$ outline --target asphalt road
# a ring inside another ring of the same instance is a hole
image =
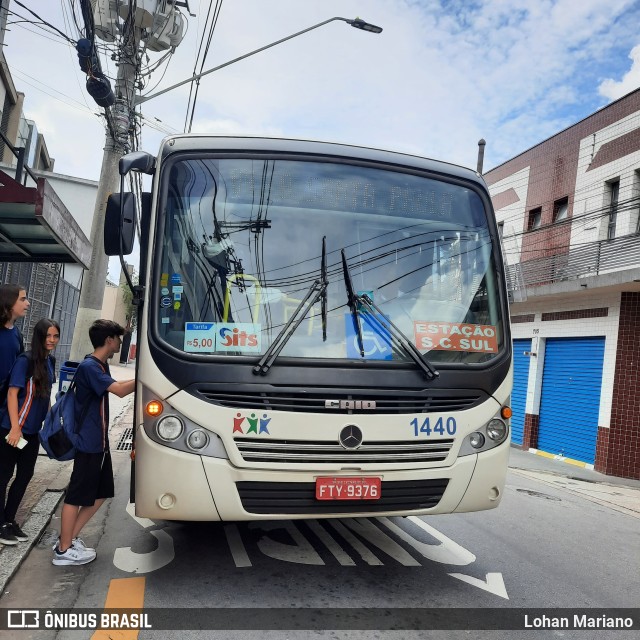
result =
[[[418,518],[385,518],[234,523],[178,523],[137,519],[128,503],[128,451],[113,452],[117,479],[116,495],[82,533],[87,542],[98,549],[97,561],[82,567],[52,567],[50,550],[60,526],[56,511],[67,475],[58,462],[38,461],[39,473],[23,515],[34,542],[0,550],[0,574],[17,561],[15,574],[4,582],[0,607],[22,609],[33,607],[101,610],[115,605],[147,607],[164,630],[105,632],[75,631],[7,631],[2,637],[46,639],[85,638],[350,638],[512,638],[516,637],[565,638],[637,638],[637,631],[542,629],[527,631],[473,631],[518,610],[583,608],[595,614],[605,607],[638,607],[640,603],[640,482],[615,478],[513,449],[505,496],[499,508],[488,512]],[[131,423],[131,406],[125,401],[114,408],[113,444],[126,440],[126,429]],[[442,612],[441,626],[462,626],[463,630],[429,631],[422,616]],[[115,372],[123,379],[133,372],[124,367]],[[411,626],[421,631],[389,629],[395,625]],[[232,619],[220,619],[219,607],[224,607]]]

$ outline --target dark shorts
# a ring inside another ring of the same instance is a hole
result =
[[[76,506],[93,506],[96,500],[114,497],[114,480],[110,452],[101,453],[94,453],[76,452],[73,469],[64,502]]]

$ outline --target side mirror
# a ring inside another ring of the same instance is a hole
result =
[[[136,206],[134,194],[129,192],[111,194],[108,199],[104,225],[104,253],[109,256],[128,255],[132,254],[135,234]],[[121,199],[122,201],[122,221],[121,218]]]
[[[155,172],[155,157],[144,151],[135,151],[127,154],[122,157],[119,162],[119,172],[121,176],[126,176],[131,170],[151,175]]]

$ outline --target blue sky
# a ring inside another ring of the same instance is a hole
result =
[[[475,167],[478,139],[486,138],[485,168],[493,167],[640,86],[640,0],[490,0],[484,1],[406,0],[269,0],[224,0],[205,69],[214,66],[333,16],[360,17],[385,28],[381,35],[371,35],[336,21],[208,76],[202,81],[192,131],[225,134],[243,133],[312,138],[399,150]],[[57,172],[98,180],[105,131],[96,106],[86,92],[74,49],[57,38],[25,23],[9,25],[4,47],[17,89],[26,93],[24,110],[44,135]],[[190,76],[209,1],[189,0],[196,17],[188,17],[189,31],[169,63],[150,78],[150,86],[163,88]],[[181,132],[185,121],[188,86],[147,102],[142,110],[148,122],[169,132]],[[28,6],[73,38],[79,37],[67,13],[61,12],[61,3],[22,0]],[[142,148],[155,152],[164,134],[146,124],[142,133]],[[26,12],[13,2],[10,8],[25,17]],[[113,63],[105,59],[104,66],[115,76]],[[150,53],[152,61],[161,55]]]

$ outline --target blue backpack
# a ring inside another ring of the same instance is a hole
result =
[[[68,461],[75,457],[78,433],[86,412],[89,402],[82,410],[80,420],[76,423],[75,414],[76,403],[75,384],[75,378],[66,392],[59,391],[56,396],[56,401],[49,411],[39,432],[40,443],[50,458],[60,461]]]

